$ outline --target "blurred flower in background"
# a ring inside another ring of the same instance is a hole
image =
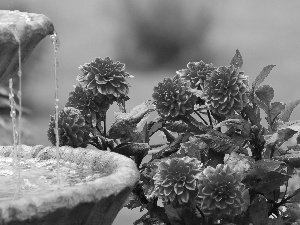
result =
[[[209,4],[206,4],[205,1],[189,1],[173,0],[155,1],[147,0],[143,1],[135,0],[124,1],[124,11],[127,15],[125,25],[130,35],[126,40],[122,39],[118,45],[120,52],[120,57],[125,61],[133,64],[133,66],[139,69],[148,69],[153,70],[153,68],[170,66],[180,64],[186,64],[186,60],[193,61],[202,59],[209,60],[211,59],[206,47],[203,43],[209,30],[213,16],[210,12]]]

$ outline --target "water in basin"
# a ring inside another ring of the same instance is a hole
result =
[[[35,158],[25,159],[20,159],[19,164],[22,175],[20,179],[15,172],[13,158],[9,157],[0,157],[0,177],[1,181],[0,192],[0,202],[16,199],[23,197],[43,195],[58,190],[58,186],[62,188],[72,186],[85,185],[89,182],[106,175],[99,171],[95,171],[85,165],[80,165],[66,161],[60,160],[60,170],[59,183],[57,177],[57,163],[56,159],[43,160],[39,160]],[[20,190],[16,194],[16,185],[19,178],[20,180]]]

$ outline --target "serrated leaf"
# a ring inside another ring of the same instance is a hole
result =
[[[269,107],[270,105],[270,103],[274,96],[274,91],[272,87],[268,85],[265,85],[258,87],[255,92],[255,93],[259,100],[263,102],[265,105]]]
[[[202,135],[197,136],[206,143],[209,147],[211,149],[216,152],[221,152],[229,154],[234,151],[237,151],[239,148],[231,138],[224,134],[220,132],[215,130],[212,130],[207,133]]]
[[[297,99],[299,100],[292,101],[286,104],[285,109],[278,115],[278,119],[284,122],[288,122],[290,119],[291,114],[296,106],[300,103],[300,99]]]
[[[237,68],[242,68],[243,62],[242,56],[241,55],[238,49],[237,48],[235,55],[232,59],[230,64]]]
[[[252,84],[252,87],[253,93],[265,79],[269,74],[271,70],[272,70],[275,65],[269,65],[263,68],[263,69]]]
[[[281,102],[273,102],[272,104],[271,102],[270,110],[269,110],[271,121],[273,121],[282,111],[283,110],[285,109],[285,103]]]
[[[189,126],[185,123],[181,121],[173,121],[175,122],[167,123],[165,124],[165,128],[172,132],[183,133],[187,132],[189,130]]]

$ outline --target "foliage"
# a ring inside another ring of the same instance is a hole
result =
[[[238,50],[228,66],[216,67],[203,61],[188,63],[188,69],[178,70],[174,78],[166,78],[154,88],[153,101],[147,101],[126,112],[125,102],[128,98],[128,87],[126,78],[131,77],[124,71],[125,65],[107,58],[103,60],[98,58],[94,61],[81,67],[82,74],[78,76],[81,83],[70,95],[68,106],[59,116],[59,124],[63,124],[65,131],[70,130],[74,132],[68,140],[82,141],[81,132],[88,133],[88,143],[102,150],[109,150],[133,159],[136,163],[141,175],[140,181],[133,190],[126,207],[130,209],[139,207],[141,211],[148,210],[145,214],[133,224],[143,225],[166,224],[217,224],[254,225],[267,224],[271,225],[296,224],[300,221],[299,207],[300,197],[300,189],[288,192],[288,182],[292,176],[298,176],[296,170],[300,165],[300,121],[290,121],[291,112],[299,104],[300,99],[286,103],[273,101],[274,91],[271,86],[262,84],[275,65],[265,66],[250,86],[247,77],[242,70],[243,60]],[[120,105],[120,112],[115,113],[115,121],[109,129],[106,128],[106,114],[113,101]],[[150,140],[156,132],[162,132],[166,137],[167,143],[159,144],[150,144]],[[297,144],[284,148],[283,144],[293,137],[296,137]],[[148,121],[148,115],[156,111],[159,116],[152,121]],[[264,127],[260,112],[265,112],[267,127]],[[50,127],[52,131],[50,139],[53,140],[53,127],[54,121],[52,118]],[[151,155],[151,159],[142,164],[145,155]],[[66,134],[62,132],[60,127],[60,139],[65,138]],[[73,145],[66,141],[60,144]]]

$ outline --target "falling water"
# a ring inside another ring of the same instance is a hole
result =
[[[10,91],[9,96],[10,106],[11,110],[10,115],[12,119],[13,131],[13,163],[15,176],[13,177],[17,178],[17,186],[14,198],[17,196],[20,196],[20,188],[21,190],[20,184],[21,180],[20,175],[20,169],[18,155],[17,149],[18,139],[18,134],[16,124],[16,104],[14,99],[13,84],[12,78],[10,79],[9,80],[9,87]]]
[[[58,66],[57,55],[57,51],[59,47],[60,43],[59,39],[56,32],[54,32],[54,34],[50,36],[50,38],[54,48],[54,67],[55,85],[55,125],[56,143],[56,154],[57,172],[57,181],[58,187],[60,190],[60,185],[59,166],[60,168],[59,161],[59,143],[58,124],[58,112],[59,104],[58,106],[59,101],[58,94],[58,81],[57,70]]]

